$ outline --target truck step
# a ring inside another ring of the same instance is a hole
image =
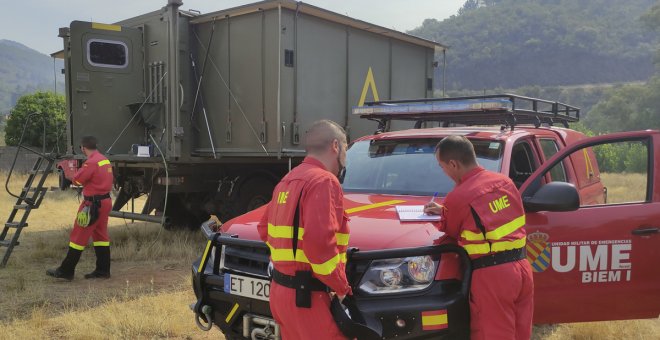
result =
[[[21,224],[21,222],[7,222],[9,223],[5,223],[5,227],[10,228],[19,228],[19,227]],[[27,227],[28,225],[27,221],[26,223],[24,223],[22,227]]]
[[[20,205],[16,205],[15,204],[14,209],[27,209],[32,206],[29,204],[18,204]]]

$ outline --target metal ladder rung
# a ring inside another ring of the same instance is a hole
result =
[[[27,208],[32,206],[29,204],[18,204],[20,205],[16,205],[15,204],[14,209],[29,209]]]
[[[46,173],[50,173],[53,171],[49,169],[38,169],[36,170],[31,170],[27,173],[32,174]]]
[[[5,227],[10,228],[19,228],[21,224],[21,222],[7,222],[6,224],[5,222]],[[28,226],[28,224],[27,222],[22,225],[23,228]]]
[[[0,246],[9,247],[11,244],[11,240],[2,240],[4,241],[0,241]],[[14,245],[15,246],[19,245],[21,243],[17,241]]]

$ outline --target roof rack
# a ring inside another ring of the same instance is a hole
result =
[[[389,121],[394,120],[416,121],[415,128],[420,128],[423,122],[440,122],[445,128],[452,124],[475,125],[498,125],[509,126],[513,129],[517,124],[533,124],[536,128],[545,123],[550,125],[561,123],[564,127],[568,127],[568,123],[579,121],[580,109],[563,103],[511,94],[501,94],[497,95],[490,95],[444,98],[429,98],[409,100],[396,100],[372,102],[366,102],[365,106],[353,107],[353,113],[367,119],[378,121],[379,125],[378,131],[385,131]]]

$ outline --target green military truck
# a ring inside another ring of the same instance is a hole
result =
[[[289,0],[265,1],[206,14],[179,10],[182,1],[170,0],[164,8],[111,24],[76,21],[58,31],[65,49],[53,55],[64,59],[66,82],[68,159],[82,159],[76,144],[82,135],[95,135],[100,141],[102,150],[113,163],[118,193],[111,216],[160,221],[155,215],[165,214],[173,225],[196,227],[211,214],[226,219],[253,209],[267,202],[276,182],[305,156],[300,139],[308,125],[319,119],[331,119],[343,125],[353,139],[373,132],[373,125],[349,115],[352,107],[373,100],[432,97],[435,69],[446,48],[438,43],[385,28],[306,4]],[[140,213],[125,213],[118,211],[133,198],[149,196]],[[59,166],[66,176],[72,171],[70,166]]]

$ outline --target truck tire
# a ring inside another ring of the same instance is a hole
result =
[[[63,169],[58,167],[57,169],[58,175],[58,185],[59,189],[63,191],[67,190],[71,186],[72,182],[65,177],[64,171]]]
[[[241,186],[238,199],[237,210],[238,214],[242,214],[255,209],[267,203],[271,200],[272,194],[275,184],[271,181],[267,179],[258,177],[247,180],[247,181]]]

